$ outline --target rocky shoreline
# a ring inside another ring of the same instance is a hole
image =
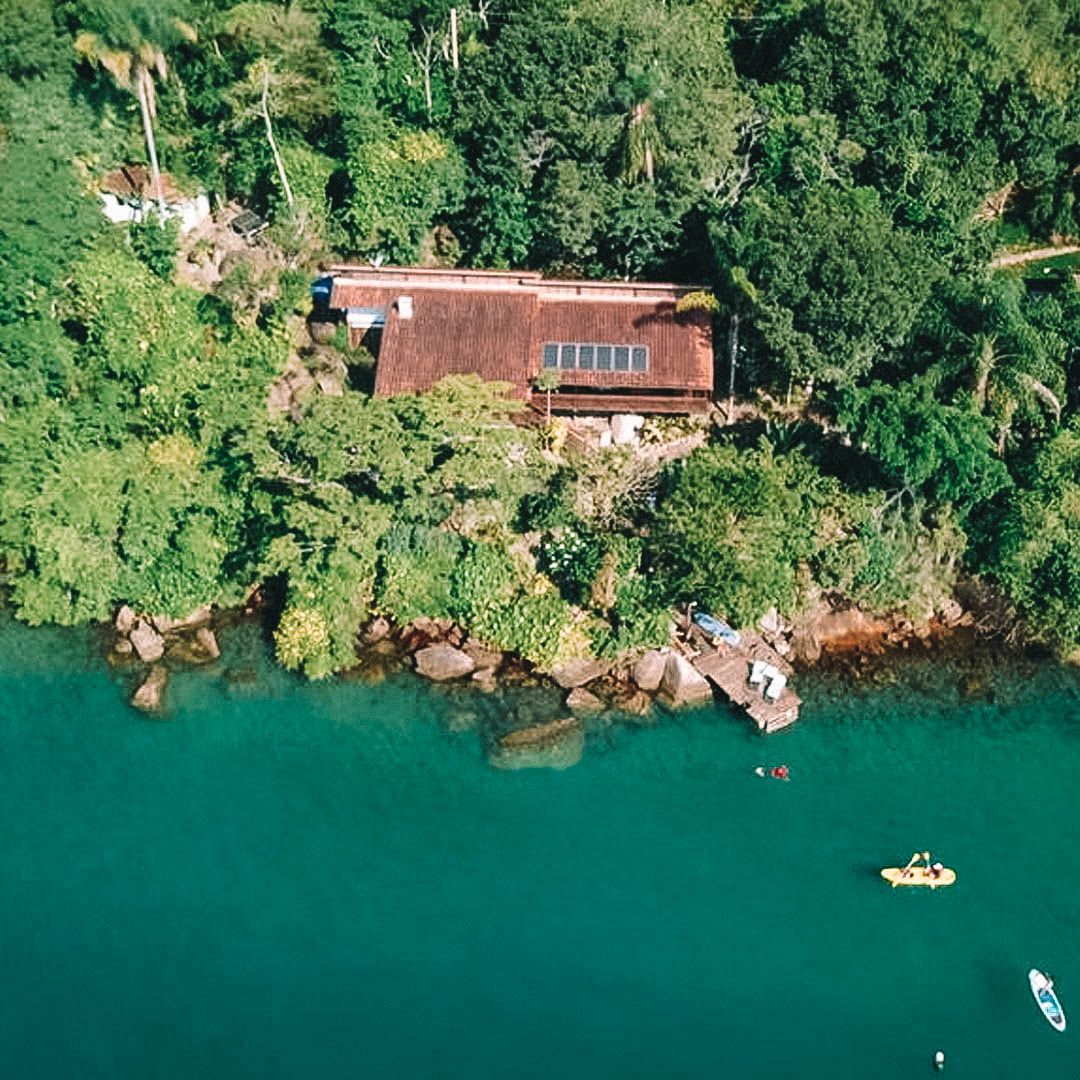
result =
[[[405,670],[452,689],[476,689],[490,694],[547,689],[532,705],[518,704],[490,732],[489,760],[494,767],[506,769],[541,766],[565,768],[579,761],[586,734],[611,725],[615,716],[622,724],[653,724],[670,710],[711,702],[713,689],[684,657],[711,644],[682,611],[670,646],[641,653],[620,663],[585,657],[543,673],[518,658],[470,637],[465,629],[446,619],[421,618],[397,627],[381,616],[371,619],[357,634],[357,663],[338,677],[375,683]],[[837,670],[872,683],[892,656],[968,647],[990,631],[1001,631],[990,619],[952,600],[920,624],[899,616],[876,616],[825,598],[816,609],[794,622],[770,610],[756,628],[766,642],[799,671]],[[130,704],[149,714],[162,716],[170,670],[213,664],[221,655],[217,634],[228,624],[261,616],[259,595],[254,593],[245,608],[219,612],[203,605],[181,620],[140,614],[121,607],[111,630],[109,664],[138,669]],[[460,730],[476,725],[476,716],[464,710],[451,724]]]

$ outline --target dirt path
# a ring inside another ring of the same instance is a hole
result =
[[[1017,252],[1000,255],[991,260],[989,264],[989,269],[996,269],[1028,262],[1051,258],[1056,256],[1080,252],[1080,244],[1072,244],[1053,247],[1047,247],[1021,252]]]

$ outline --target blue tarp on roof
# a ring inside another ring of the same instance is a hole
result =
[[[310,288],[313,305],[317,307],[324,307],[328,306],[331,295],[333,284],[333,277],[325,276],[313,280]]]

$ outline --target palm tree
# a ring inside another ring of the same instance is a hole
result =
[[[1062,409],[1061,402],[1053,391],[1029,371],[1024,370],[1023,357],[1003,350],[999,338],[993,334],[976,334],[971,338],[973,375],[972,398],[975,411],[981,413],[991,412],[998,425],[998,454],[1003,454],[1007,438],[1011,430],[1014,415],[1025,397],[1039,400],[1054,417],[1055,423],[1060,423]],[[1027,358],[1029,366],[1034,358]]]
[[[155,72],[163,81],[169,74],[164,50],[182,40],[196,41],[195,30],[177,17],[145,6],[134,4],[102,11],[99,30],[86,30],[75,39],[75,51],[92,64],[106,70],[119,87],[135,94],[138,99],[150,163],[152,185],[160,213],[164,216],[164,203],[153,126],[156,115]]]
[[[620,150],[620,175],[627,184],[634,184],[643,176],[651,183],[661,160],[661,139],[654,112],[654,105],[663,95],[655,69],[646,70],[633,66],[628,68],[627,75],[615,88],[615,97],[626,111]]]

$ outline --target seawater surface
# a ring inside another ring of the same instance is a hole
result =
[[[0,1072],[16,1078],[518,1078],[915,1077],[928,1074],[934,1049],[947,1051],[949,1077],[1072,1077],[1080,1064],[1080,832],[1080,680],[1065,668],[1033,662],[993,672],[991,696],[965,701],[947,669],[916,664],[888,689],[859,693],[822,677],[799,681],[806,702],[799,726],[765,740],[720,707],[590,735],[582,762],[567,770],[496,771],[487,764],[483,734],[463,727],[462,710],[498,708],[490,699],[449,694],[407,677],[375,688],[344,682],[309,687],[274,670],[253,627],[225,631],[223,667],[173,677],[167,721],[148,720],[126,706],[131,674],[109,672],[90,633],[31,629],[0,626],[0,952]],[[960,875],[954,888],[890,890],[877,873],[927,845]],[[1051,970],[1074,1026],[1060,1036],[1039,1015],[1026,984],[1029,966]],[[758,779],[754,765],[788,763],[791,783]],[[257,667],[257,682],[229,682],[226,667]]]

